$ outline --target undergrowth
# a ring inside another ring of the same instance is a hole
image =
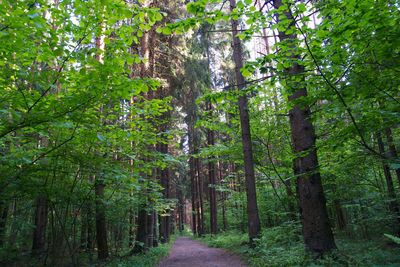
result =
[[[157,266],[160,261],[165,257],[169,255],[168,254],[174,241],[175,237],[172,237],[169,243],[165,244],[161,244],[157,247],[151,249],[146,253],[136,255],[125,258],[114,259],[105,265],[107,267],[152,267]]]
[[[211,247],[218,247],[227,249],[242,256],[249,266],[259,267],[304,266],[390,266],[400,266],[400,249],[394,245],[390,245],[385,238],[374,240],[351,240],[344,238],[336,238],[337,250],[321,259],[316,260],[310,255],[305,252],[300,229],[298,225],[292,224],[285,224],[280,226],[262,230],[262,236],[257,240],[257,246],[253,249],[248,247],[248,238],[247,234],[235,232],[226,232],[213,237],[208,235],[203,238],[199,239]]]

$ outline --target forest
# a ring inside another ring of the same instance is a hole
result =
[[[164,266],[202,267],[198,265],[158,265],[169,254],[175,241],[185,238],[238,255],[246,266],[400,266],[400,0],[0,0],[0,266]]]

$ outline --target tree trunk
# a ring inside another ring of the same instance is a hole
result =
[[[226,193],[224,190],[221,194],[222,208],[222,215],[223,227],[223,231],[226,231],[227,229],[228,223],[226,213]],[[224,179],[224,164],[220,162],[219,161],[218,167],[219,177],[219,181],[220,185],[225,186]]]
[[[138,226],[137,224],[136,236],[135,245],[133,251],[133,253],[139,253],[144,251],[148,248],[146,244],[147,240],[147,217],[148,219],[146,208],[145,210],[145,205],[142,204],[139,208],[138,216],[137,220]]]
[[[151,211],[147,211],[146,216],[147,217],[146,220],[147,225],[146,227],[147,233],[146,240],[145,244],[146,248],[150,248],[153,246],[154,230],[154,217],[152,209]],[[148,201],[150,209],[152,206],[152,205],[149,199]],[[149,190],[148,188],[147,190]]]
[[[337,219],[338,227],[339,230],[343,230],[345,229],[347,224],[346,221],[342,207],[342,206],[339,199],[335,199],[334,202],[334,206]]]
[[[2,247],[5,241],[6,226],[7,220],[8,215],[9,205],[3,201],[1,202],[3,202],[0,206],[0,247]]]
[[[387,187],[387,191],[389,199],[389,208],[396,218],[397,223],[400,224],[400,209],[397,201],[396,196],[395,190],[392,177],[389,166],[386,162],[383,162],[383,169]],[[386,153],[383,141],[380,133],[378,133],[377,136],[378,148],[381,155],[385,155]],[[399,236],[400,234],[400,229],[398,225],[397,224],[397,230]]]
[[[133,248],[134,247],[135,233],[135,216],[134,212],[132,208],[130,208],[129,213],[129,227],[128,236],[129,234],[128,240],[128,244],[129,248]]]
[[[96,177],[95,186],[95,192],[96,200],[95,198],[96,208],[96,235],[98,254],[98,258],[101,260],[108,258],[109,254],[108,249],[107,236],[107,232],[105,212],[105,206],[103,202],[104,200],[104,190],[105,186],[103,181]]]
[[[162,243],[166,243],[169,241],[170,229],[170,216],[160,216],[160,238]],[[162,191],[164,199],[169,199],[170,195],[170,185],[169,183],[170,177],[168,168],[161,170],[161,178],[160,176],[161,184],[162,188],[163,186],[163,191]],[[168,144],[162,144],[161,143],[160,148],[161,153],[166,154],[168,154]],[[167,129],[163,129],[164,131]]]
[[[153,209],[151,216],[152,214],[152,233],[150,241],[151,243],[151,247],[157,247],[158,245],[158,231],[157,227],[158,221],[157,222],[158,217],[157,212],[154,210]]]
[[[103,202],[104,198],[104,191],[105,185],[102,177],[96,177],[94,181],[95,185],[95,200],[96,236],[98,255],[98,259],[103,260],[109,257],[108,251],[107,234],[105,212],[105,207]],[[101,30],[100,35],[96,37],[95,41],[96,41],[95,45],[98,50],[96,54],[96,60],[101,63],[104,63],[105,37],[104,33],[105,31],[105,25],[103,21],[101,21]],[[105,10],[103,7],[103,12]],[[104,14],[101,15],[104,16]]]
[[[285,185],[285,188],[288,199],[288,206],[289,216],[292,221],[296,221],[297,219],[297,214],[295,204],[294,202],[296,198],[293,192],[292,187],[291,179],[288,179],[284,181]]]
[[[46,234],[46,230],[48,215],[48,203],[47,196],[42,195],[38,197],[37,197],[36,201],[35,220],[35,226],[33,234],[32,253],[34,255],[38,255],[44,252],[45,250]]]
[[[145,251],[149,248],[153,246],[155,220],[152,208],[151,200],[147,199],[145,203],[139,207],[137,236],[136,238],[137,244],[134,249],[134,253]],[[152,49],[154,45],[154,36],[155,32],[152,28],[148,31],[145,31],[140,41],[140,54],[142,58],[147,59],[140,66],[140,78],[152,78],[154,75],[154,53]],[[149,90],[146,94],[147,101],[154,98],[154,94],[153,90]],[[149,8],[153,1],[146,0],[141,3],[144,8]],[[148,149],[153,150],[154,148],[151,144]],[[147,193],[142,197],[149,198]],[[146,192],[149,190],[149,185],[145,190]],[[153,177],[155,173],[155,167],[153,171]],[[149,158],[144,160],[149,161]],[[149,177],[146,178],[148,181]]]
[[[9,238],[7,244],[10,246],[14,246],[17,239],[18,233],[18,226],[17,219],[18,215],[17,204],[17,198],[15,198],[12,205],[12,211],[11,220],[12,220],[11,224]]]
[[[210,231],[212,235],[216,235],[218,231],[217,208],[217,199],[215,185],[216,187],[216,174],[215,157],[211,156],[208,160],[209,160],[208,165],[208,173],[209,181],[208,188],[209,194],[210,216]],[[204,34],[203,38],[205,38],[206,46],[207,62],[211,88],[214,88],[211,63],[211,55],[209,39]],[[214,146],[215,142],[215,131],[207,129],[207,142],[209,147]],[[211,101],[207,101],[206,106],[208,113],[211,118],[213,114],[213,106]],[[205,26],[205,30],[209,30],[209,26],[207,23]]]
[[[304,240],[306,249],[316,254],[321,255],[335,248],[336,247],[329,220],[323,188],[320,174],[318,170],[318,161],[315,143],[316,138],[314,128],[310,118],[311,112],[308,105],[298,103],[299,99],[307,97],[307,90],[304,84],[304,76],[299,83],[298,78],[304,74],[304,67],[295,62],[292,66],[284,70],[287,80],[287,86],[290,92],[289,101],[294,107],[289,111],[289,115],[293,148],[296,155],[294,163],[294,172],[297,177],[297,187],[303,231]],[[300,56],[294,52],[296,44],[297,38],[295,34],[287,35],[285,30],[279,32],[279,38],[281,42],[288,42],[293,51],[291,57],[294,62],[299,60]],[[285,11],[284,16],[292,23],[287,27],[295,27],[294,19],[289,11]],[[274,5],[275,9],[279,9],[282,5],[282,0],[274,0]],[[276,17],[279,24],[279,14]]]
[[[197,215],[198,221],[198,234],[199,236],[203,236],[205,232],[204,231],[204,213],[203,194],[203,183],[201,167],[201,163],[199,158],[195,158],[197,182],[198,204],[197,207],[198,217]]]
[[[346,218],[341,204],[340,196],[337,196],[337,191],[336,184],[333,184],[332,189],[333,194],[334,192],[334,197],[333,204],[336,217],[337,221],[337,225],[339,230],[343,230],[346,228],[347,224]]]
[[[184,212],[185,206],[185,204],[182,190],[181,188],[177,188],[178,202],[178,214],[179,218],[178,223],[180,233],[181,232],[184,230],[185,216]]]
[[[81,221],[80,236],[80,247],[83,251],[86,248],[87,244],[88,229],[87,224],[87,220],[85,215],[87,215],[87,212],[84,211],[87,209],[83,209],[82,212],[80,220]]]
[[[190,171],[191,183],[191,190],[192,218],[192,230],[194,235],[198,234],[197,227],[197,215],[198,217],[197,210],[197,181],[195,173],[195,162],[194,164],[195,159],[192,155],[189,160]]]
[[[391,159],[393,160],[397,160],[397,153],[396,146],[395,146],[393,138],[391,129],[390,128],[386,128],[385,131],[385,133],[387,140],[389,148],[389,154]],[[396,167],[395,170],[399,185],[400,185],[400,167]]]
[[[87,238],[86,247],[89,252],[92,252],[94,248],[95,241],[95,237],[93,223],[94,225],[92,218],[94,218],[93,210],[93,206],[91,202],[89,202],[87,208],[86,220],[87,226]],[[93,179],[91,178],[90,178],[91,180]]]
[[[210,213],[210,226],[211,234],[215,234],[214,235],[218,233],[217,210],[217,205],[216,188],[215,190],[216,182],[216,167],[214,161],[213,163],[214,157],[210,157],[208,164],[209,187],[209,191]],[[207,130],[207,136],[208,146],[214,146],[215,142],[215,132],[211,130]],[[207,103],[209,113],[210,112],[212,112],[212,106],[211,101]]]
[[[250,244],[254,246],[254,240],[260,235],[260,223],[257,204],[255,178],[253,157],[250,124],[247,96],[243,95],[239,96],[238,104],[240,116],[241,129],[244,163],[246,185],[247,205],[248,228]],[[237,86],[239,90],[245,88],[245,79],[240,71],[243,66],[243,50],[241,42],[238,36],[239,30],[239,21],[232,19],[231,23],[233,34],[233,59],[235,63],[235,70]],[[236,7],[236,0],[230,0],[230,8],[232,12]]]

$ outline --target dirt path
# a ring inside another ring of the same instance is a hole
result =
[[[240,259],[237,255],[234,255],[222,249],[214,248],[210,248],[202,244],[187,237],[181,237],[176,240],[168,257],[161,261],[159,267],[247,267]]]

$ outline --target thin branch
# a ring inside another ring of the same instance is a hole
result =
[[[68,113],[73,112],[77,110],[82,107],[84,107],[94,99],[96,97],[90,97],[86,102],[79,104],[73,108],[67,108],[67,110],[65,110],[57,114],[56,114],[52,117],[46,117],[46,119],[41,119],[34,121],[27,121],[26,118],[21,122],[1,132],[0,133],[0,139],[9,134],[19,129],[21,129],[25,127],[33,125],[33,124],[38,125],[42,123],[50,122],[51,120],[59,118],[67,114]]]
[[[287,184],[286,184],[284,179],[282,178],[275,165],[273,162],[271,153],[269,148],[267,144],[265,144],[263,140],[261,138],[257,137],[255,138],[264,145],[267,151],[267,153],[269,160],[270,161],[274,171],[280,180],[286,188],[288,188]],[[270,138],[271,130],[268,135],[268,139]]]
[[[234,88],[238,88],[242,86],[245,86],[251,84],[258,83],[273,77],[275,75],[271,75],[267,76],[257,79],[249,81],[244,83],[231,85],[221,88],[219,89],[226,90]]]
[[[56,77],[50,86],[43,92],[42,93],[38,99],[28,108],[27,113],[31,113],[30,112],[44,97],[53,87],[58,81],[61,76],[61,72],[62,72],[65,66],[66,62],[70,59],[72,55],[76,50],[82,43],[82,42],[89,34],[89,32],[79,39],[76,45],[73,50],[69,53],[67,57],[65,57],[61,65],[57,71],[57,75]]]

